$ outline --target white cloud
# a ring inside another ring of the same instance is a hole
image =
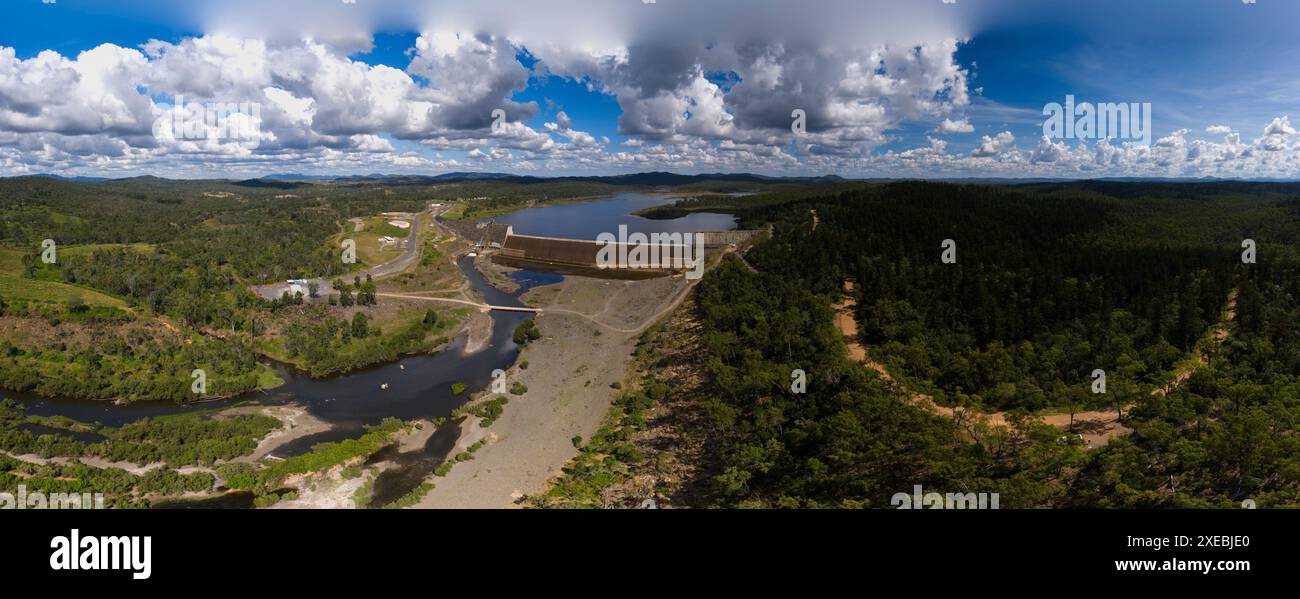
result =
[[[997,155],[1012,144],[1015,140],[1014,135],[1008,131],[1004,131],[994,136],[982,136],[979,146],[972,151],[971,155],[977,157],[988,157]]]
[[[143,43],[138,49],[105,44],[70,57],[49,50],[21,61],[12,48],[0,47],[0,164],[9,172],[71,171],[132,174],[140,170],[179,174],[327,169],[332,172],[461,168],[484,164],[515,171],[752,170],[782,174],[837,173],[849,176],[1063,176],[1141,175],[1296,176],[1300,141],[1287,116],[1274,117],[1257,139],[1245,141],[1226,124],[1204,128],[1223,141],[1190,140],[1186,129],[1166,134],[1150,146],[1104,141],[1091,144],[1028,138],[1018,148],[1011,130],[984,136],[973,146],[930,137],[910,149],[882,151],[881,146],[897,147],[901,129],[919,124],[934,135],[973,134],[970,118],[1013,128],[1021,116],[990,113],[988,101],[971,102],[972,67],[957,62],[957,49],[990,13],[935,4],[832,0],[816,6],[785,0],[728,0],[691,4],[587,1],[424,3],[375,0],[353,4],[280,0],[196,1],[201,37]],[[156,120],[182,95],[187,103],[252,102],[260,108],[255,117],[239,117],[257,131],[251,140],[155,134]],[[630,138],[610,142],[588,114],[546,108],[513,99],[537,77],[550,74],[570,78],[618,102],[617,131]],[[372,31],[420,31],[405,66],[371,65],[353,56],[372,47]],[[806,132],[791,131],[791,111],[798,108],[807,115]],[[492,131],[494,109],[506,111],[505,127]],[[538,61],[530,70],[516,58],[525,51]]]
[[[962,119],[955,121],[945,118],[940,124],[936,131],[940,133],[970,133],[974,132],[974,128],[968,120]]]
[[[1264,130],[1265,136],[1276,135],[1295,135],[1297,130],[1290,125],[1288,116],[1275,117]]]

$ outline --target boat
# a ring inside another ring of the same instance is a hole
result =
[[[381,385],[381,389],[383,390],[387,390],[389,388],[389,384],[387,383],[385,383]]]

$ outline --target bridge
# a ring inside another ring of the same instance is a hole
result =
[[[504,306],[479,303],[461,299],[432,297],[409,294],[385,293],[377,293],[376,297],[382,297],[417,300],[451,303],[474,307],[482,311],[502,311],[536,313],[539,314],[543,311],[539,308],[519,306]]]

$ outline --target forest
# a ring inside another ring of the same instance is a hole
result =
[[[345,330],[333,327],[336,317],[320,318],[321,306],[304,306],[301,298],[262,299],[249,286],[295,278],[324,277],[336,280],[329,306],[377,305],[376,282],[356,280],[356,264],[344,265],[332,240],[352,226],[346,220],[391,211],[420,211],[433,199],[483,192],[496,183],[474,181],[426,186],[390,185],[383,181],[279,182],[173,181],[148,177],[79,184],[43,177],[0,178],[0,251],[4,251],[0,278],[15,285],[0,289],[0,315],[8,325],[0,340],[0,388],[35,392],[44,396],[97,399],[189,401],[198,398],[191,390],[191,370],[202,367],[210,378],[205,397],[223,397],[275,386],[279,380],[256,358],[268,352],[321,375],[342,372],[438,345],[438,335],[449,333],[460,318],[411,325],[424,311],[400,317],[384,336],[380,324],[358,327],[351,313]],[[55,261],[44,260],[44,239],[55,241]],[[536,186],[542,195],[574,185]]]
[[[1300,342],[1300,185],[1273,183],[1127,183],[1102,181],[1011,185],[836,181],[745,187],[757,195],[728,195],[722,183],[697,182],[686,200],[645,215],[660,218],[698,211],[734,213],[743,229],[772,229],[741,261],[729,255],[696,286],[690,308],[703,358],[687,366],[700,375],[693,397],[702,413],[717,468],[700,469],[701,505],[724,507],[888,507],[891,495],[918,485],[941,491],[1000,493],[1002,507],[1234,507],[1249,498],[1264,507],[1300,506]],[[71,397],[190,399],[189,367],[199,361],[211,368],[212,393],[232,394],[272,384],[258,354],[285,359],[320,377],[439,344],[466,315],[423,310],[379,324],[357,307],[374,305],[376,288],[335,266],[328,243],[350,217],[422,208],[429,198],[490,197],[512,186],[530,187],[530,196],[482,204],[486,212],[550,197],[551,190],[593,190],[609,182],[470,182],[418,185],[192,182],[141,179],[85,185],[38,178],[0,179],[1,243],[27,252],[8,279],[100,295],[58,299],[0,298],[0,387]],[[117,429],[94,429],[95,440],[36,433],[37,420],[0,408],[0,440],[8,452],[206,465],[243,453],[275,423],[257,419],[152,421]],[[651,377],[615,402],[615,424],[585,444],[575,467],[582,498],[654,461],[629,436],[649,424],[643,414],[676,392]],[[335,279],[342,309],[255,297],[250,284],[321,273]],[[205,481],[164,474],[132,478],[63,466],[40,466],[40,481],[112,476],[126,497],[142,497],[148,488],[199,489]],[[1115,412],[1122,430],[1107,442],[1089,446],[1074,429],[1046,424],[1042,418],[1080,411]],[[892,380],[852,359],[835,319],[835,305],[850,305],[859,343]],[[280,468],[280,475],[245,481],[266,493],[311,458],[333,463],[364,449],[342,443]],[[50,237],[64,247],[57,265],[39,261],[40,241]],[[999,417],[1006,427],[947,415],[954,407]],[[538,335],[528,322],[514,333],[520,343]],[[794,371],[806,373],[806,390],[791,388]],[[368,440],[377,443],[399,425],[390,422]],[[913,393],[932,397],[938,408],[916,402]],[[1106,376],[1102,393],[1094,385],[1098,370]]]
[[[885,506],[891,494],[918,484],[940,490],[1000,492],[1003,507],[1232,507],[1249,498],[1264,506],[1293,506],[1300,502],[1300,474],[1295,434],[1300,417],[1297,345],[1299,186],[1267,184],[1050,184],[1001,186],[901,182],[862,185],[821,195],[759,196],[751,207],[715,206],[738,215],[744,228],[774,222],[774,236],[748,253],[756,274],[729,259],[698,286],[698,310],[706,352],[704,400],[725,470],[709,475],[710,503],[724,506]],[[1121,420],[1132,432],[1093,449],[1037,419],[1038,414],[1074,407],[1106,408],[1131,405]],[[896,386],[847,358],[829,306],[844,297],[844,280],[853,281],[860,342],[899,380]],[[942,404],[1004,413],[1009,428],[960,423],[905,399],[903,388],[925,392]],[[1200,342],[1208,361],[1167,395],[1152,394]],[[1221,347],[1202,341],[1237,291],[1236,316]],[[791,392],[791,371],[807,372],[807,393]],[[1105,393],[1091,390],[1095,368],[1108,373]],[[1256,261],[1242,262],[1246,238],[1257,243]],[[955,240],[955,262],[944,261],[944,240]]]

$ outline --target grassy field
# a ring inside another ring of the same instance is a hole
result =
[[[445,290],[460,287],[464,282],[464,278],[450,258],[472,247],[469,242],[451,235],[441,234],[427,227],[421,236],[422,250],[418,268],[410,269],[405,273],[386,279],[381,286],[381,291],[392,291],[394,286],[399,291],[405,292],[425,290]]]
[[[364,231],[373,233],[379,236],[389,236],[400,239],[406,238],[410,231],[410,227],[405,229],[389,224],[389,220],[405,220],[409,223],[409,219],[394,219],[386,217],[372,217],[365,220]]]
[[[443,218],[450,220],[459,220],[463,219],[465,211],[467,207],[465,203],[461,202],[456,203],[442,214]]]
[[[352,223],[347,223],[346,229],[338,235],[334,245],[343,239],[352,239],[356,242],[358,262],[365,266],[375,266],[399,257],[402,252],[396,243],[385,246],[380,242],[380,237],[390,236],[400,240],[405,238],[409,235],[410,229],[404,229],[388,224],[388,220],[396,220],[385,217],[370,217],[363,219],[363,227],[361,231],[354,231]]]
[[[23,276],[22,257],[26,251],[12,248],[0,248],[0,296],[7,300],[16,299],[45,302],[62,303],[78,297],[87,305],[126,308],[126,302],[102,293],[68,284],[27,278]],[[84,248],[72,247],[58,250],[65,255],[74,255],[78,252],[94,251],[92,245]]]

